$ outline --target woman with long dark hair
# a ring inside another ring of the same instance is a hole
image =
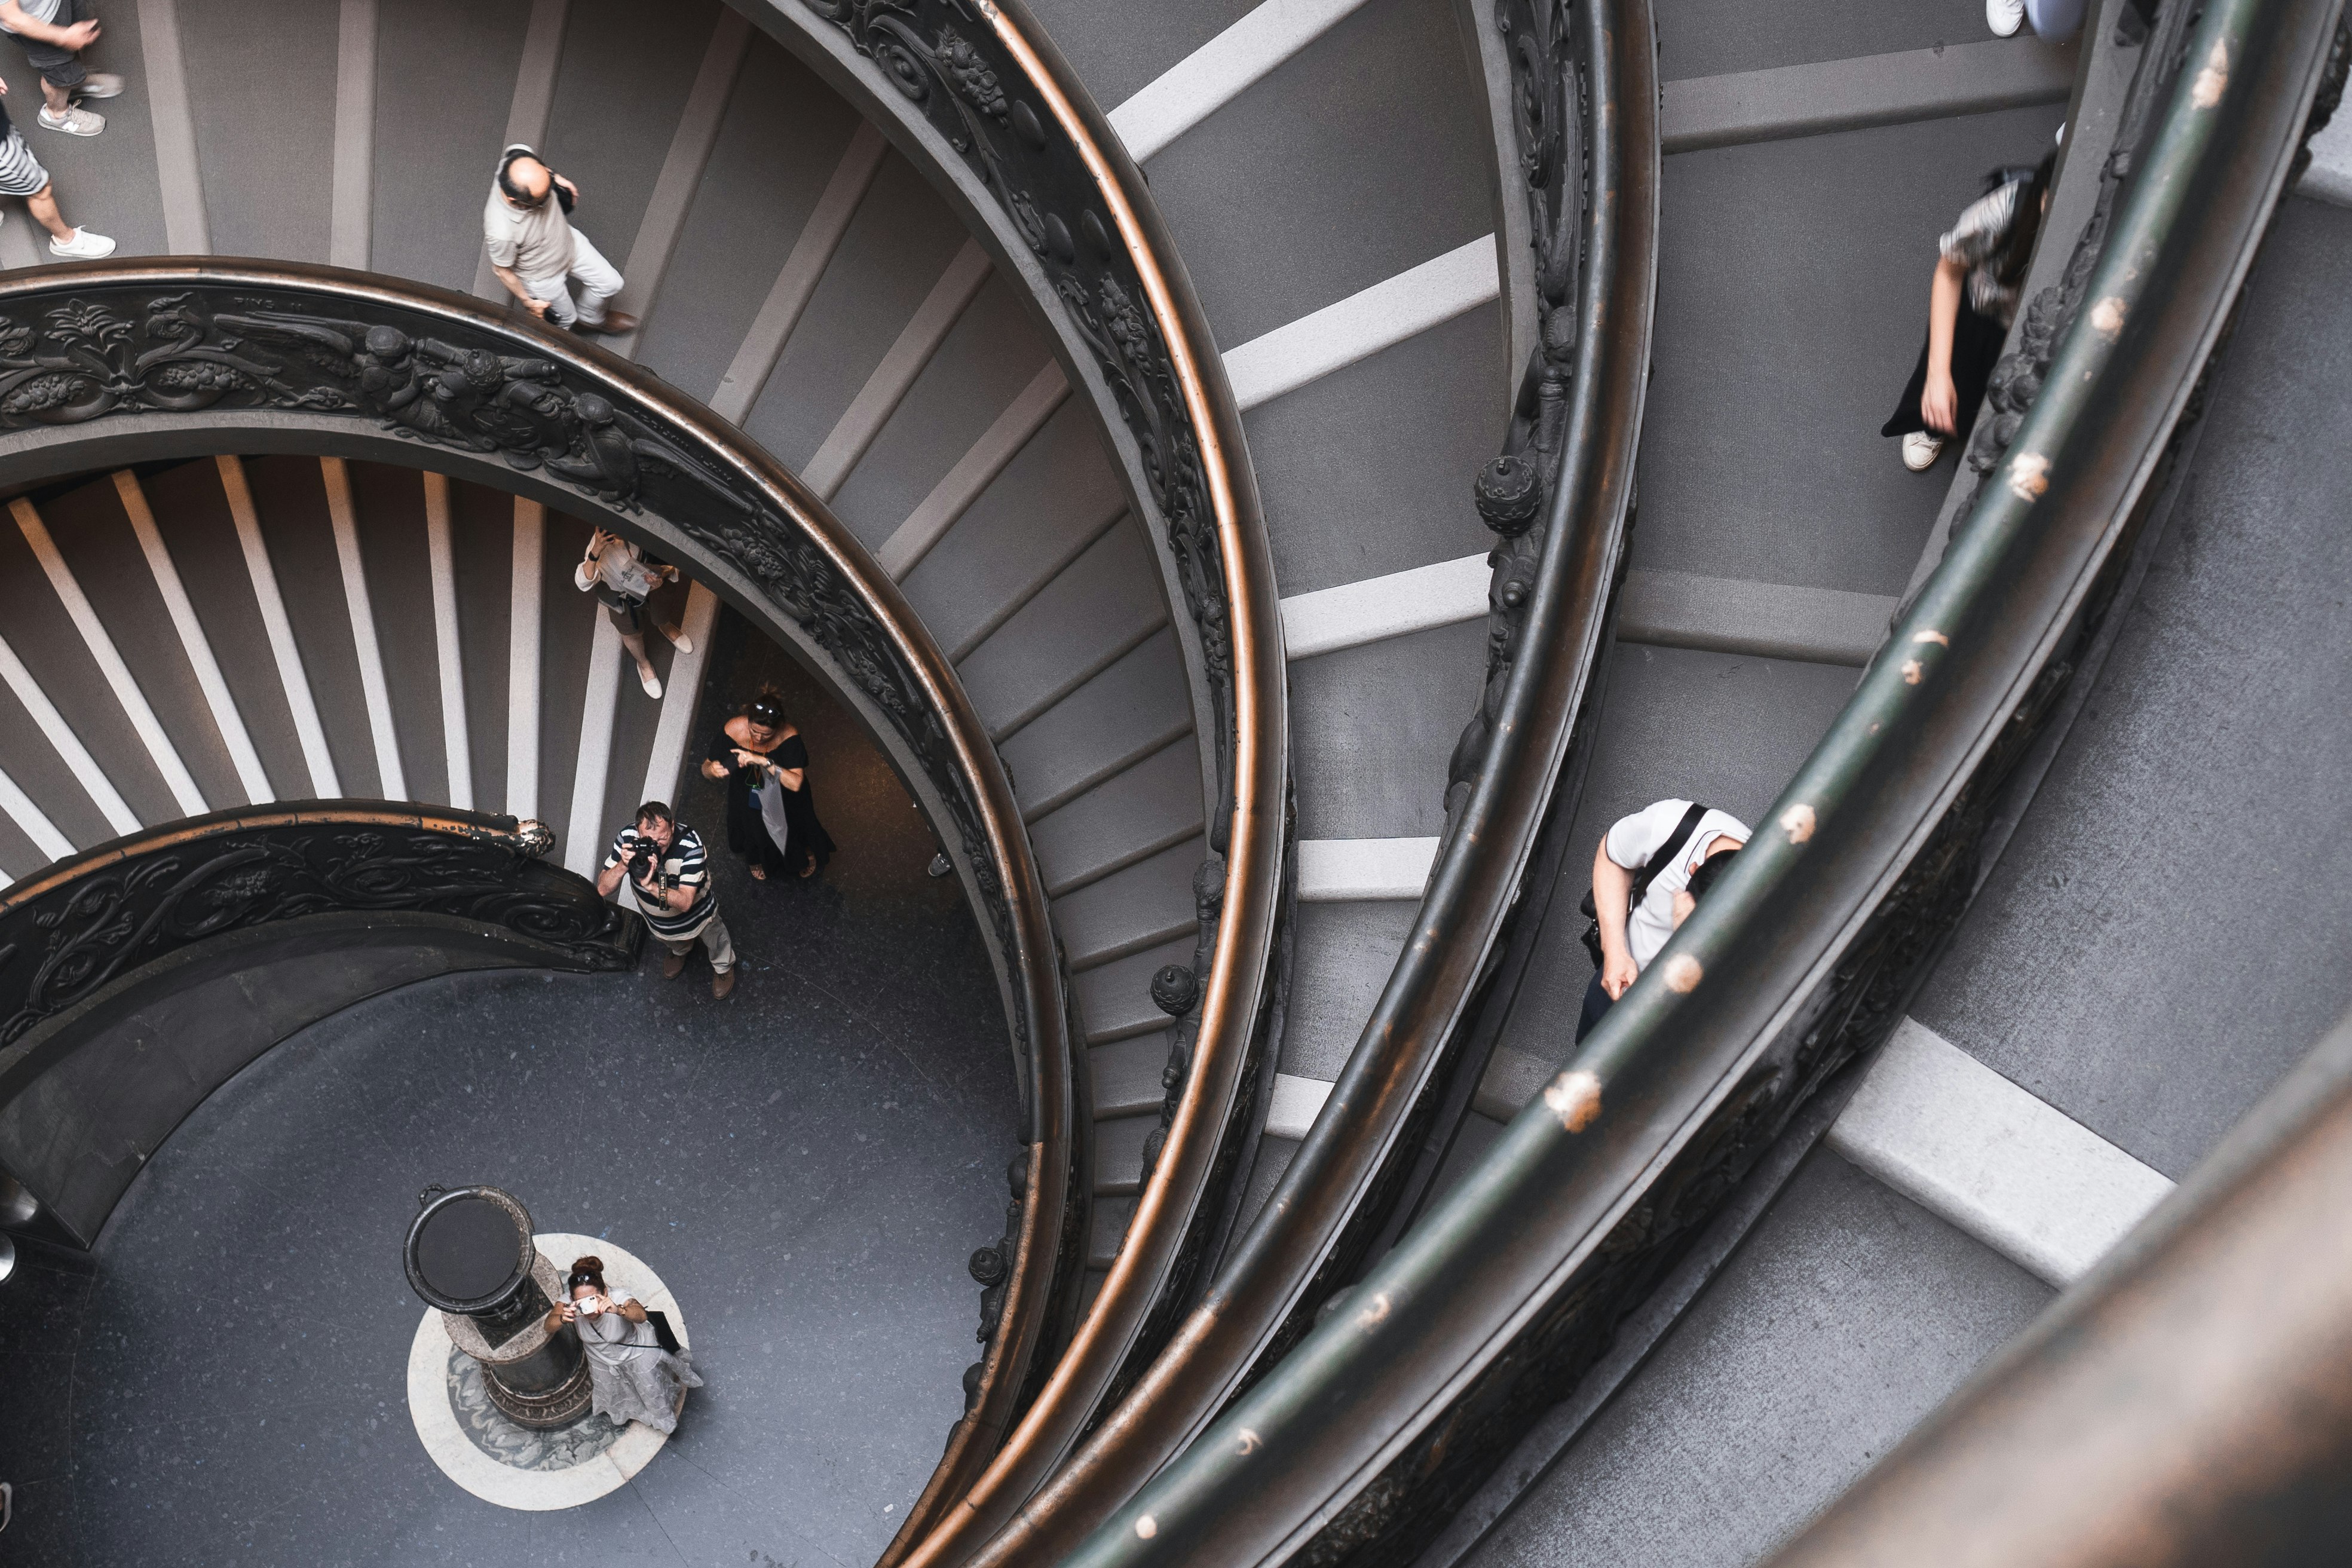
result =
[[[1990,378],[2017,310],[2044,213],[2057,153],[2054,147],[2037,165],[1998,168],[1988,174],[1982,194],[1939,240],[1940,257],[1931,288],[1928,331],[1916,368],[1881,436],[1901,437],[1904,466],[1916,473],[1933,467],[1948,440],[1965,444],[1980,410]]]
[[[616,1426],[636,1420],[667,1435],[675,1429],[686,1389],[704,1385],[687,1352],[666,1350],[646,1309],[627,1292],[606,1288],[601,1258],[586,1255],[573,1261],[565,1281],[565,1300],[551,1309],[542,1325],[551,1334],[566,1322],[575,1326],[587,1358],[592,1384],[592,1414],[604,1414]]]
[[[702,771],[707,778],[727,781],[727,818],[730,847],[750,861],[752,878],[761,880],[789,873],[806,879],[820,870],[835,847],[815,814],[806,744],[774,688],[763,688],[714,738]]]

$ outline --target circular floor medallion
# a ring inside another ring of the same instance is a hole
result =
[[[467,1491],[494,1504],[520,1510],[543,1511],[576,1507],[618,1489],[647,1465],[667,1439],[664,1435],[637,1422],[615,1427],[606,1416],[592,1413],[572,1426],[551,1432],[532,1431],[516,1425],[490,1404],[478,1363],[453,1346],[437,1310],[426,1309],[412,1344],[406,1389],[413,1421],[425,1450],[446,1475]],[[567,1233],[541,1233],[533,1238],[541,1251],[564,1268],[572,1258],[592,1252],[604,1260],[608,1286],[667,1314],[682,1346],[691,1351],[691,1338],[675,1300],[657,1276],[635,1257],[611,1241]]]

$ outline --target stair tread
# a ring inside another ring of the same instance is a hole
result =
[[[465,292],[472,291],[483,251],[482,211],[506,132],[530,10],[525,4],[487,5],[478,0],[404,0],[379,9],[370,264],[379,271]]]
[[[711,401],[841,157],[859,120],[853,109],[770,37],[755,34],[654,307],[640,337],[636,359],[698,399]]]
[[[1494,219],[1485,92],[1466,59],[1460,26],[1447,0],[1391,0],[1357,11],[1150,160],[1151,189],[1219,343],[1230,348],[1491,232]]]
[[[322,262],[328,258],[332,198],[331,158],[321,153],[334,145],[339,43],[339,9],[306,0],[176,0],[179,33],[212,247],[218,254]],[[255,113],[254,79],[257,61],[268,61],[268,112]],[[120,98],[100,106],[110,114]]]
[[[1499,448],[1507,414],[1504,330],[1499,304],[1474,310],[1253,409],[1244,419],[1263,502],[1278,584],[1286,597],[1491,550],[1496,542],[1473,506],[1469,482]]]
[[[1194,715],[1174,630],[1165,626],[1026,725],[1001,747],[1025,815],[1034,819],[1063,805],[1192,730]]]
[[[1108,531],[958,665],[975,709],[991,732],[1002,738],[1040,714],[1167,623],[1168,614],[1151,547],[1138,526],[1129,522]]]
[[[905,579],[901,587],[950,658],[970,652],[985,635],[1025,604],[1124,512],[1127,500],[1093,426],[1091,411],[1074,397],[1061,405]]]
[[[745,429],[795,472],[808,463],[967,237],[962,226],[919,173],[895,151],[887,153],[767,383],[743,423]]]
[[[1031,837],[1049,893],[1058,897],[1179,840],[1198,837],[1204,828],[1202,769],[1197,749],[1186,738],[1169,744],[1032,825]]]
[[[877,549],[1047,362],[1051,351],[1032,318],[1021,286],[994,272],[966,308],[833,499],[833,509],[864,539]]]
[[[1443,832],[1446,766],[1465,726],[1477,710],[1485,679],[1486,627],[1481,621],[1458,623],[1333,652],[1291,666],[1291,735],[1299,836],[1316,838],[1424,837]]]
[[[582,189],[573,221],[614,268],[627,272],[635,242],[718,18],[719,0],[664,0],[658,26],[645,26],[645,10],[624,0],[568,0],[562,54],[542,150]],[[644,310],[646,301],[634,285],[622,294],[625,309]]]

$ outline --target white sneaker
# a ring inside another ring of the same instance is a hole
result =
[[[657,676],[648,670],[641,671],[641,686],[649,698],[659,700],[663,695],[663,686]]]
[[[677,624],[663,624],[659,628],[662,635],[682,654],[692,654],[695,648],[691,638]]]
[[[1904,466],[1911,472],[1924,472],[1936,463],[1945,445],[1945,438],[1925,431],[1908,433],[1902,438],[1901,452]]]
[[[2000,37],[2012,37],[2020,31],[2024,20],[2024,0],[1986,0],[1985,15],[1988,26],[1994,36]]]
[[[45,107],[37,114],[38,123],[45,128],[79,137],[94,137],[101,133],[106,126],[106,118],[91,110],[69,106],[62,114],[54,114]]]
[[[60,241],[52,237],[47,247],[57,256],[79,258],[100,258],[111,255],[117,247],[112,238],[79,227],[71,240]]]
[[[125,82],[121,76],[110,73],[90,73],[82,83],[69,89],[75,97],[92,100],[105,100],[120,96],[124,91]]]

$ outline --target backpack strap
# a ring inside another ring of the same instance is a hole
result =
[[[1701,803],[1693,803],[1685,811],[1670,840],[1648,859],[1633,879],[1629,896],[1628,914],[1642,903],[1652,882],[1660,870],[1674,861],[1685,848],[1709,808]]]

